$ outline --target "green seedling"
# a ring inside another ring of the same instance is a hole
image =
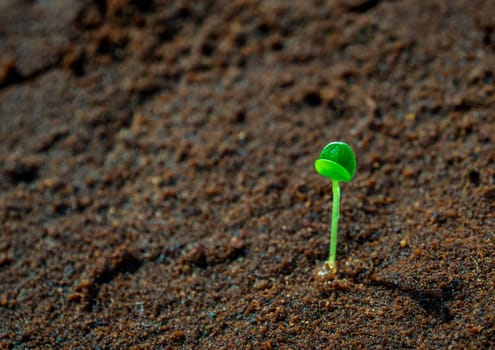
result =
[[[332,182],[333,198],[330,242],[329,253],[329,257],[325,265],[326,273],[330,273],[330,276],[334,276],[337,270],[336,263],[336,252],[338,229],[338,225],[340,205],[340,182],[350,182],[355,174],[356,166],[356,161],[354,153],[348,144],[341,142],[333,142],[326,145],[322,150],[319,157],[314,164],[316,171],[322,176],[329,178]]]

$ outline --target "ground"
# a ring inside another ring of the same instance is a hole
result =
[[[11,349],[196,349],[371,349],[479,349],[495,347],[495,2],[488,0],[294,0],[290,1],[228,0],[177,1],[163,0],[56,0],[52,1],[2,0],[0,12],[0,348]],[[324,145],[332,141],[346,141],[356,152],[357,170],[353,182],[342,184],[337,276],[331,281],[317,277],[327,257],[332,195],[330,182],[316,173],[312,165]]]

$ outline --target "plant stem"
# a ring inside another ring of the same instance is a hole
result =
[[[329,250],[328,267],[331,273],[335,273],[337,268],[336,265],[336,252],[338,231],[338,227],[340,204],[340,192],[339,181],[333,180],[332,179],[333,199],[332,212],[331,229],[330,246]]]

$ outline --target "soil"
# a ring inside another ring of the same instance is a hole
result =
[[[495,349],[495,2],[491,0],[303,0],[283,1],[233,0],[190,1],[148,0],[49,1],[2,0],[0,6],[0,348],[5,349],[404,349]],[[332,195],[330,181],[317,175],[312,165],[324,144],[343,140],[354,148],[358,165],[354,181],[342,185],[337,274],[334,280],[317,278],[327,256]]]

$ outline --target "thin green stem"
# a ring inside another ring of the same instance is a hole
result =
[[[331,232],[329,253],[328,264],[331,272],[336,273],[336,253],[338,230],[338,226],[340,206],[340,192],[339,181],[333,180],[332,179],[333,198],[332,213],[331,228]]]

